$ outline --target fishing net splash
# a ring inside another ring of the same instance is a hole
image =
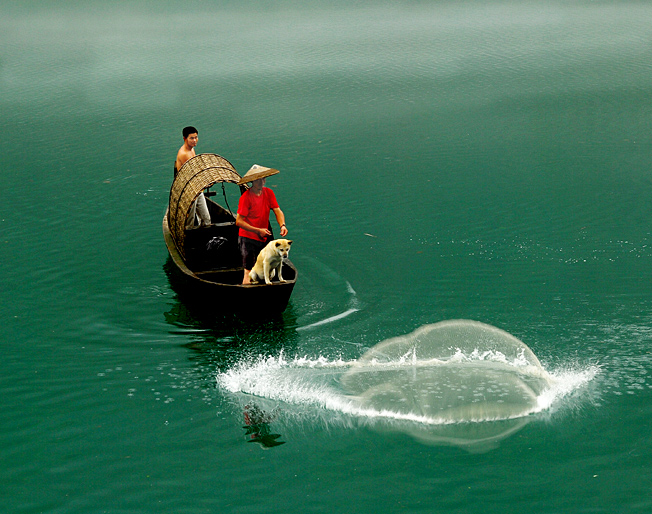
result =
[[[409,334],[386,340],[371,348],[357,360],[349,361],[302,357],[288,359],[284,356],[260,358],[254,362],[244,361],[217,376],[218,384],[245,403],[256,397],[268,409],[277,410],[277,420],[290,426],[303,420],[309,423],[352,426],[356,424],[370,426],[376,429],[404,432],[427,444],[450,444],[462,446],[472,451],[483,451],[495,446],[496,442],[520,429],[533,419],[533,414],[547,410],[556,402],[590,381],[599,370],[595,367],[548,372],[527,345],[507,332],[479,322],[466,320],[451,320],[423,326]]]
[[[508,333],[490,325],[468,320],[452,320],[421,327],[412,333],[384,341],[366,352],[342,377],[342,383],[348,391],[359,399],[361,407],[411,416],[439,424],[510,419],[527,415],[544,407],[540,399],[542,393],[552,385],[552,380],[532,351],[522,342]]]

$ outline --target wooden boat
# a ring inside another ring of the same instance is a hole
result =
[[[224,184],[237,184],[241,178],[231,163],[217,154],[199,154],[186,162],[178,172],[171,187],[168,208],[163,219],[163,235],[177,280],[175,289],[179,295],[211,310],[257,313],[279,313],[285,310],[297,279],[297,270],[289,260],[284,264],[282,274],[286,282],[279,282],[276,277],[270,284],[242,285],[244,271],[238,244],[238,229],[235,224],[235,216],[229,206]],[[189,219],[194,202],[203,191],[211,217],[211,224],[207,226],[194,226],[194,219]],[[212,199],[216,194],[209,189],[217,184],[221,184],[225,208]],[[240,185],[240,195],[248,187]]]

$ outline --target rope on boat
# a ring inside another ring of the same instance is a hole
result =
[[[233,214],[228,203],[224,185],[224,182],[221,183],[222,187],[223,194],[225,201],[225,202],[231,216],[233,216]]]

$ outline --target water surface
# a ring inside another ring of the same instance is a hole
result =
[[[6,513],[163,512],[524,512],[649,512],[651,507],[650,350],[651,181],[649,177],[652,73],[648,4],[641,2],[333,2],[137,2],[128,5],[73,1],[2,6],[0,58],[1,170],[0,261],[3,362],[0,431],[0,490]],[[257,396],[224,388],[216,378],[236,369],[301,362],[310,386],[324,379],[320,366],[355,361],[377,343],[446,319],[472,319],[498,327],[526,343],[546,371],[564,375],[600,369],[592,379],[484,452],[427,444],[403,431],[380,431],[366,418],[276,398],[273,387]],[[179,301],[168,277],[161,225],[183,125],[199,127],[199,151],[223,154],[243,174],[254,162],[282,170],[269,181],[286,215],[300,280],[282,318],[252,323],[216,313],[214,320],[199,316]],[[266,426],[283,444],[267,448],[250,440],[243,408],[253,402],[277,414]]]

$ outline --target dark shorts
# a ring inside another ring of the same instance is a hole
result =
[[[258,255],[267,243],[239,236],[238,239],[238,243],[242,257],[242,261],[243,267],[247,270],[251,270],[255,264]]]

